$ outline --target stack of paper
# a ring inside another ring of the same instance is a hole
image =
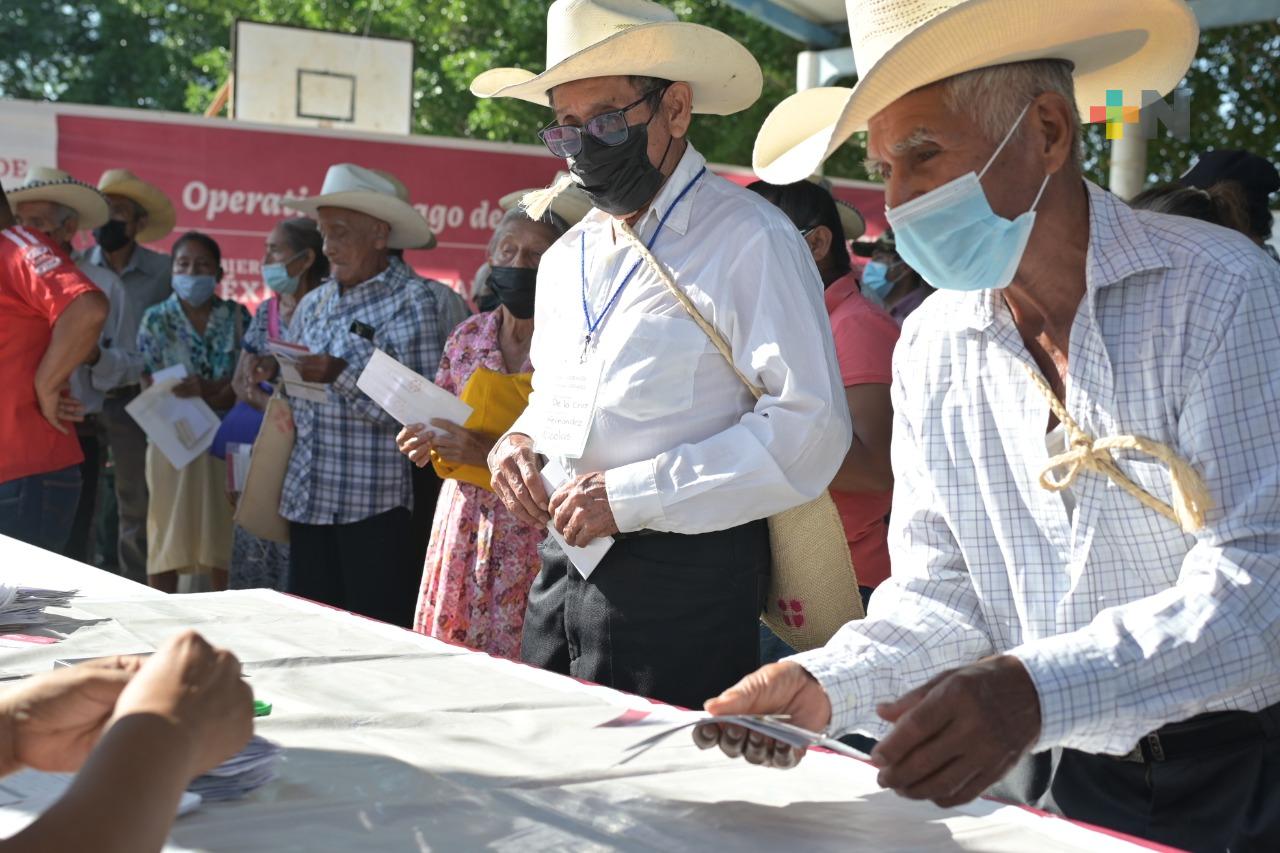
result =
[[[47,622],[45,607],[67,607],[78,590],[53,590],[0,583],[0,631],[43,624]]]
[[[280,368],[280,375],[286,394],[292,397],[319,403],[328,403],[327,387],[324,383],[309,382],[302,379],[298,367],[298,360],[313,353],[305,346],[277,340],[267,342],[266,352],[275,357]]]
[[[281,747],[270,741],[255,734],[242,751],[214,769],[195,779],[188,787],[188,791],[199,795],[205,800],[214,802],[239,799],[277,778]]]

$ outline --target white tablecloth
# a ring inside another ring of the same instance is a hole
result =
[[[614,850],[922,851],[1136,851],[1141,847],[1061,820],[985,801],[952,811],[905,800],[876,787],[873,767],[824,752],[811,754],[794,770],[782,772],[729,761],[715,752],[699,752],[683,732],[632,762],[620,765],[628,747],[656,728],[597,728],[631,708],[679,718],[682,713],[643,700],[464,650],[378,623],[266,591],[166,596],[0,539],[0,575],[27,583],[68,582],[99,594],[64,613],[67,638],[56,645],[0,653],[0,666],[9,671],[44,671],[55,657],[103,654],[153,647],[182,627],[192,627],[240,655],[256,695],[274,704],[273,715],[257,720],[257,731],[286,747],[281,778],[242,802],[206,806],[175,824],[172,849],[305,851]]]

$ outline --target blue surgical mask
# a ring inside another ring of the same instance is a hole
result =
[[[970,172],[898,207],[886,209],[886,217],[895,234],[897,253],[934,288],[961,291],[973,291],[1005,288],[1012,282],[1034,227],[1036,208],[1051,176],[1046,176],[1030,210],[1013,220],[1004,219],[993,211],[982,187],[981,180],[1011,138],[1027,112],[1028,104],[980,174]]]
[[[889,268],[887,264],[877,261],[870,261],[864,267],[861,281],[863,290],[882,303],[898,282],[888,279]]]
[[[217,283],[214,275],[202,275],[180,274],[174,273],[172,277],[172,285],[174,290],[184,302],[195,307],[201,306],[208,302],[213,295]]]
[[[287,265],[305,253],[299,252],[283,263],[266,264],[261,267],[261,275],[266,286],[274,292],[283,295],[290,295],[296,292],[301,277],[288,274]]]

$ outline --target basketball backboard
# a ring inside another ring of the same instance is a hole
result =
[[[408,134],[411,128],[414,46],[411,41],[348,34],[237,19],[233,32],[233,95],[230,115],[235,119],[308,127],[347,128],[386,133]]]

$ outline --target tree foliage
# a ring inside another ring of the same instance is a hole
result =
[[[549,116],[545,109],[511,99],[478,100],[469,93],[469,83],[479,72],[498,65],[543,68],[546,3],[541,0],[184,0],[5,0],[0,16],[0,96],[202,112],[229,71],[231,28],[236,18],[409,39],[415,43],[414,132],[498,141],[531,142]],[[1214,147],[1243,147],[1280,160],[1280,22],[1206,31],[1197,60],[1184,85],[1193,91],[1192,141],[1184,144],[1163,135],[1151,144],[1151,178],[1168,181],[1183,172],[1196,152]],[[756,132],[768,111],[795,88],[795,55],[801,45],[718,1],[668,0],[682,19],[706,24],[736,36],[758,58],[765,76],[764,95],[755,106],[735,116],[699,118],[692,131],[695,144],[714,162],[748,165]],[[862,142],[855,138],[828,162],[828,174],[862,179]],[[1100,128],[1087,131],[1087,169],[1104,184],[1110,156]]]

